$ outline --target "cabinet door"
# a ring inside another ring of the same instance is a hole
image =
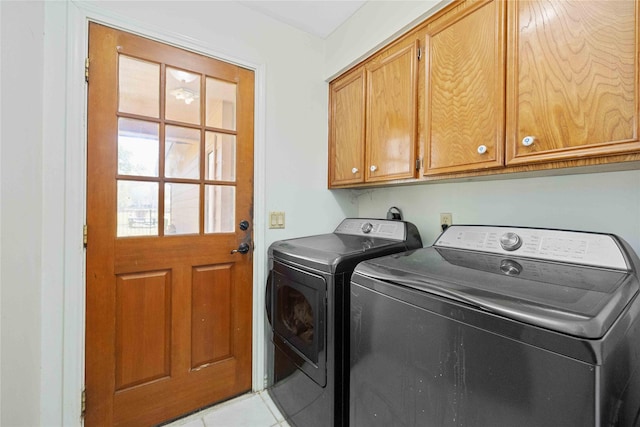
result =
[[[329,176],[329,187],[363,182],[365,176],[363,172],[364,165],[365,109],[365,72],[362,68],[332,83],[330,87],[330,107]]]
[[[426,163],[425,174],[434,174],[490,168],[503,166],[504,126],[504,63],[505,3],[498,0],[492,0],[476,3],[450,16],[446,15],[429,29],[426,38],[426,98],[425,116]]]
[[[367,146],[365,168],[366,166],[366,181],[380,181],[415,177],[416,169],[417,97],[417,62],[418,40],[410,40],[405,43],[393,46],[381,54],[380,58],[367,65],[367,93],[366,136]]]
[[[634,0],[554,1],[514,1],[508,4],[509,40],[507,90],[507,164],[516,164],[571,159],[588,156],[598,156],[631,151],[640,149],[638,138],[639,114],[638,91],[638,2]]]

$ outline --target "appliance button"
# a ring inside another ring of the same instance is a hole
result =
[[[503,249],[507,251],[514,251],[521,247],[522,243],[522,239],[515,233],[511,232],[507,232],[500,237],[500,244]]]

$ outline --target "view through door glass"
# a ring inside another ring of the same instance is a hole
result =
[[[96,24],[91,24],[89,41],[87,213],[88,236],[87,253],[86,363],[87,425],[154,425],[251,389],[251,330],[252,254],[233,251],[243,243],[252,244],[252,227],[241,229],[237,225],[241,220],[252,224],[253,184],[253,135],[254,73],[244,68]]]
[[[146,61],[120,54],[118,64],[118,172],[117,211],[118,237],[234,232],[235,226],[236,104],[236,84],[185,70]],[[163,115],[160,95],[161,91],[165,94]],[[160,210],[160,200],[165,208]]]

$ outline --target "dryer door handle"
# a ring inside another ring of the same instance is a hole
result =
[[[272,291],[273,275],[273,271],[269,271],[266,283],[265,294],[265,307],[267,318],[272,330],[273,330],[272,314],[271,310],[272,306]]]

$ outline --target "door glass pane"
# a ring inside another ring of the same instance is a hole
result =
[[[123,175],[146,176],[158,177],[159,129],[158,124],[139,120],[120,118],[118,121],[118,174]]]
[[[165,234],[169,235],[176,234],[194,234],[199,233],[199,184],[192,184],[165,183]]]
[[[159,117],[160,77],[160,68],[159,64],[149,62],[125,56],[120,54],[118,66],[118,77],[119,111],[122,112],[158,118]]]
[[[229,130],[236,130],[236,84],[225,82],[214,78],[206,77],[206,126],[219,128]]]
[[[179,121],[194,124],[200,124],[200,76],[196,74],[170,67],[166,67],[166,105],[165,118],[168,120]]]
[[[236,136],[210,132],[206,132],[206,146],[205,150],[206,156],[205,173],[206,179],[211,180],[228,181],[235,182],[236,164]]]
[[[117,193],[117,237],[136,236],[154,236],[158,235],[158,183],[122,180],[118,180]]]
[[[235,187],[231,186],[209,185],[205,185],[205,233],[222,233],[235,231]]]
[[[196,129],[187,128],[175,126],[166,126],[165,131],[165,176],[175,178],[199,179],[200,175],[200,131]]]

